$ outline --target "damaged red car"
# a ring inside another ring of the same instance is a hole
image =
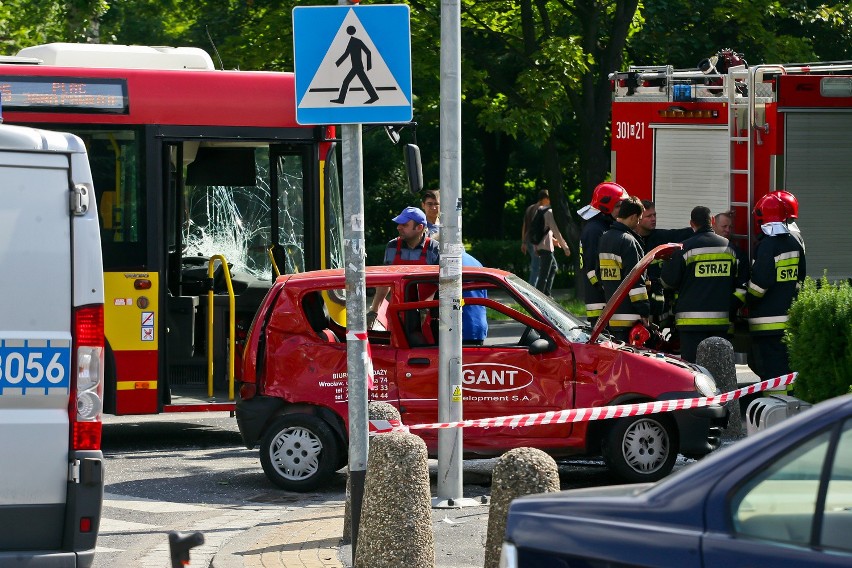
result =
[[[465,297],[464,309],[479,305],[486,310],[488,333],[481,345],[462,345],[462,387],[464,419],[474,419],[579,408],[709,396],[719,393],[713,379],[705,369],[669,355],[611,341],[515,275],[498,269],[463,267],[462,291],[477,291],[476,297]],[[267,295],[250,330],[243,359],[242,380],[235,414],[244,443],[250,449],[260,444],[260,459],[267,477],[278,486],[291,491],[312,491],[335,471],[346,466],[348,449],[347,360],[344,301],[345,277],[342,269],[280,276]],[[522,427],[465,428],[463,438],[466,457],[496,456],[514,447],[537,447],[555,456],[578,455],[603,456],[607,465],[626,482],[657,481],[671,471],[678,454],[698,458],[719,447],[728,412],[721,406],[607,420]],[[375,326],[368,332],[374,371],[374,390],[369,391],[370,399],[396,405],[406,425],[438,422],[438,266],[388,266],[366,268],[367,295],[378,289],[390,289]],[[416,430],[432,454],[437,454],[437,430]]]

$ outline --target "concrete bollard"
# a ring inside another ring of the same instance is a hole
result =
[[[396,420],[401,421],[401,416],[398,409],[389,403],[379,402],[370,402],[368,408],[369,420]]]
[[[364,499],[354,563],[354,568],[434,568],[435,556],[431,509],[431,494],[426,445],[422,438],[410,433],[394,432],[374,437],[371,441],[367,467]]]
[[[510,450],[499,458],[493,470],[491,503],[489,513],[484,568],[498,568],[503,539],[505,532],[509,505],[513,499],[530,494],[559,491],[560,485],[557,465],[551,456],[539,449],[523,447]]]
[[[698,346],[697,351],[696,362],[710,371],[716,381],[717,385],[722,392],[729,392],[738,389],[736,369],[733,346],[728,340],[720,337],[711,337],[702,341]],[[730,413],[728,425],[723,431],[723,437],[729,439],[738,439],[744,437],[745,433],[739,401],[735,400],[725,404]]]
[[[370,402],[368,406],[368,420],[397,420],[401,422],[401,416],[397,408],[388,403],[380,402]],[[342,544],[349,544],[352,542],[351,519],[351,504],[350,479],[347,468],[347,476],[344,521]]]

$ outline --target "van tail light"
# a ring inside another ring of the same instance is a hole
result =
[[[71,430],[71,445],[74,450],[98,450],[101,446],[103,395],[104,341],[104,309],[102,304],[77,308],[74,312],[74,324],[72,362],[74,371],[71,378],[71,395],[69,403],[69,414]]]

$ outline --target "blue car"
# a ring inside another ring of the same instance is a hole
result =
[[[658,567],[699,568],[852,566],[852,394],[818,404],[799,415],[715,453],[656,483],[583,489],[524,497],[511,502],[500,567]]]

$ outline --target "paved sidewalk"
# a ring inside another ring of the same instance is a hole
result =
[[[281,514],[247,531],[242,538],[236,539],[216,554],[209,565],[218,568],[340,568],[344,566],[339,557],[340,542],[343,531],[344,503],[339,501],[332,504],[310,504],[300,507],[285,507]]]
[[[292,568],[326,568],[341,567],[342,563],[338,559],[338,553],[344,522],[344,505],[333,507],[309,507],[300,512],[297,518],[290,520],[267,532],[257,544],[258,550],[244,556],[244,567],[249,568],[267,568],[281,566]]]

